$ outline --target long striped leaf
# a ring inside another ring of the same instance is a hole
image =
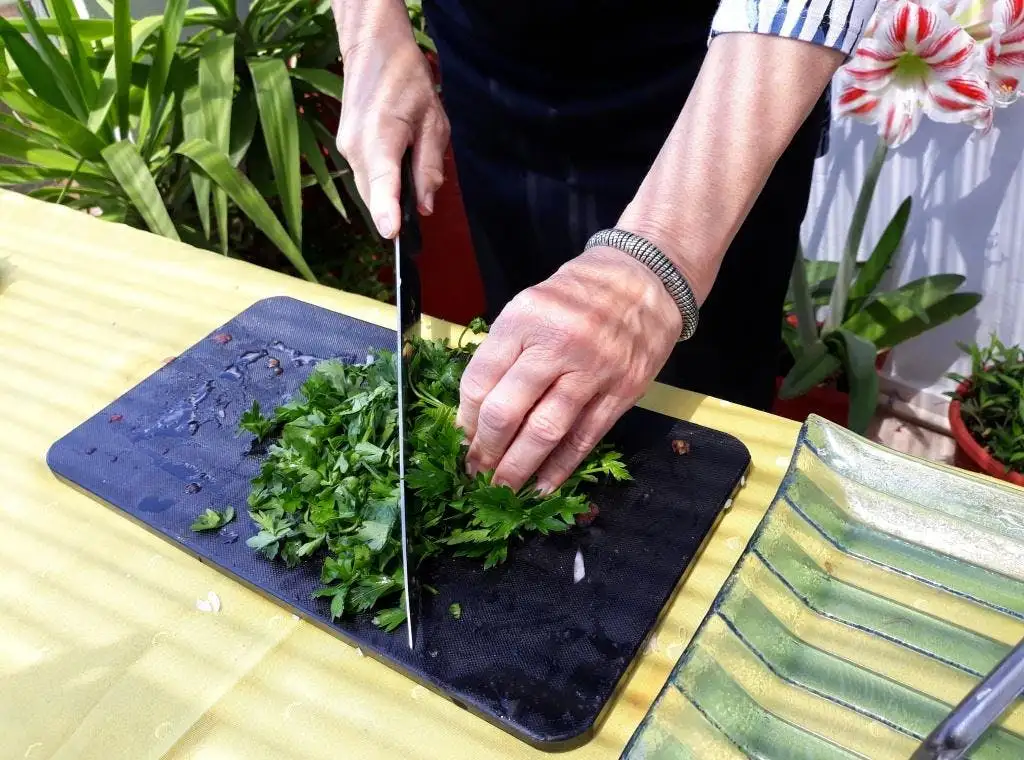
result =
[[[80,156],[92,160],[98,160],[104,145],[103,141],[90,131],[79,121],[62,110],[50,105],[14,83],[8,82],[0,88],[0,99],[15,112],[32,121],[41,129],[59,139]]]
[[[182,99],[181,110],[184,141],[205,140],[206,130],[199,85],[197,84],[186,89]],[[204,172],[197,168],[193,168],[190,173],[190,177],[196,201],[201,224],[205,236],[208,241],[211,233],[210,222],[210,204],[211,184],[209,179]]]
[[[97,93],[96,101],[88,117],[88,126],[91,131],[98,132],[107,118],[110,110],[118,91],[117,68],[117,61],[116,56],[111,58],[105,71]],[[143,45],[162,25],[162,17],[152,17],[136,22],[131,28],[131,58],[134,59]]]
[[[229,145],[230,149],[229,157],[233,166],[237,167],[246,155],[253,140],[258,119],[258,113],[253,90],[249,88],[242,88],[236,96],[233,103]]]
[[[306,161],[315,175],[318,183],[328,198],[344,219],[348,220],[347,213],[337,190],[334,179],[330,174],[322,153],[320,145],[310,125],[305,119],[300,119],[299,124],[299,136],[301,149]]]
[[[151,231],[174,240],[179,240],[179,236],[169,216],[153,177],[135,146],[128,141],[124,140],[106,147],[103,152],[103,156],[126,194]]]
[[[99,41],[111,37],[113,33],[113,25],[109,19],[74,19],[71,26],[84,44]],[[37,19],[37,23],[44,33],[52,36],[61,34],[61,28],[55,20],[49,19]],[[11,19],[10,24],[21,33],[25,33],[29,31],[26,23],[20,19]]]
[[[71,0],[48,0],[47,5],[60,30],[65,49],[69,59],[79,87],[84,97],[85,104],[91,104],[96,97],[97,85],[93,73],[89,66],[89,56],[82,38],[73,23],[77,20],[77,12]]]
[[[298,136],[297,112],[289,76],[284,61],[272,58],[250,59],[248,63],[254,83],[262,130],[273,170],[275,182],[292,238],[298,247],[302,246],[301,195],[300,190],[300,158]]]
[[[64,152],[50,147],[43,146],[36,142],[21,135],[16,134],[0,129],[0,156],[18,163],[24,163],[41,168],[59,170],[69,173],[73,172],[78,165],[79,159]],[[104,176],[95,168],[87,164],[82,170],[90,174]]]
[[[31,89],[40,97],[52,105],[65,111],[70,114],[72,110],[67,100],[40,54],[7,19],[0,17],[0,37],[19,73]]]
[[[230,148],[232,98],[235,84],[234,63],[235,35],[231,34],[213,38],[202,47],[199,63],[199,85],[203,109],[205,138],[218,151],[227,154]],[[222,252],[227,255],[229,246],[228,231],[228,211],[227,196],[223,189],[217,188],[214,192],[214,205],[218,226],[218,234]]]
[[[139,141],[154,144],[148,139],[151,122],[157,118],[164,101],[165,89],[171,65],[182,31],[187,4],[187,0],[167,0],[163,18],[163,23],[153,60],[139,128]]]
[[[343,81],[342,77],[329,71],[313,69],[296,68],[289,71],[292,77],[301,81],[318,91],[340,101],[342,97]]]
[[[316,278],[303,257],[301,251],[296,245],[259,192],[245,176],[232,166],[227,155],[219,151],[207,141],[195,140],[180,146],[178,152],[186,156],[200,166],[215,183],[226,191],[241,210],[281,251],[305,279],[315,282]]]
[[[40,57],[48,68],[50,77],[63,96],[71,114],[84,120],[86,112],[84,95],[69,62],[40,26],[32,9],[22,0],[18,0],[18,5]]]
[[[38,166],[10,164],[0,164],[0,184],[6,185],[19,184],[28,184],[42,182],[66,181],[71,175],[71,170],[46,168]],[[117,186],[108,180],[93,176],[80,174],[75,179],[76,184],[86,188],[100,190],[107,192],[117,192]]]
[[[116,83],[115,109],[120,141],[129,138],[130,92],[132,63],[134,58],[131,35],[132,23],[130,12],[130,0],[115,0],[114,9],[114,56]]]

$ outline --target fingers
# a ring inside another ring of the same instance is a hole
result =
[[[494,469],[503,459],[509,446],[537,403],[557,378],[559,370],[553,362],[538,359],[537,354],[526,351],[520,355],[512,366],[486,396],[480,406],[475,433],[467,455],[467,462],[471,470],[489,471]],[[547,420],[543,419],[537,424],[543,424]]]
[[[519,490],[554,451],[561,447],[565,438],[575,427],[578,417],[594,396],[597,388],[577,373],[560,376],[535,406],[527,414],[514,439],[508,447],[495,470],[493,482],[510,486],[513,490]],[[479,432],[473,444],[481,437]]]
[[[549,493],[562,485],[608,432],[619,418],[632,406],[632,402],[621,397],[613,396],[602,396],[596,398],[581,411],[572,427],[537,472],[537,488],[543,493]]]
[[[448,145],[450,130],[447,120],[444,116],[436,116],[428,114],[422,124],[413,149],[412,161],[418,208],[421,214],[430,215],[434,208],[434,197],[444,180],[444,154]]]
[[[522,350],[521,343],[493,332],[479,347],[463,374],[460,383],[460,403],[455,425],[463,430],[467,440],[473,441],[478,429],[478,420],[482,404],[489,394],[515,362]]]
[[[401,181],[401,161],[411,139],[411,131],[405,123],[390,120],[382,122],[378,130],[367,130],[354,145],[347,141],[342,145],[346,133],[339,137],[339,146],[352,167],[360,195],[364,200],[380,235],[388,240],[398,233],[401,216],[399,197]]]

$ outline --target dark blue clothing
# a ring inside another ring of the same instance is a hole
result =
[[[431,35],[437,44],[442,73],[442,96],[451,124],[456,167],[492,319],[516,293],[547,278],[562,264],[580,253],[591,233],[614,224],[635,193],[678,117],[704,57],[716,0],[548,0],[544,2],[473,0],[427,0],[424,5]],[[718,279],[703,309],[696,336],[679,345],[658,379],[671,384],[766,410],[771,404],[781,339],[782,308],[808,196],[826,105],[824,98],[779,163],[761,197],[726,256]]]

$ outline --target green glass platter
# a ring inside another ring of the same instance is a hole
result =
[[[935,726],[1024,636],[1024,490],[895,452],[813,416],[803,425],[794,454],[776,497],[655,702],[622,754],[628,760],[763,758],[767,760],[820,760],[860,758],[906,760]],[[971,758],[1024,760],[1024,705],[1019,699],[969,752]]]

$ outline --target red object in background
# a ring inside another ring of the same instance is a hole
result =
[[[956,464],[962,468],[984,473],[1001,480],[1020,486],[1024,486],[1024,475],[1014,471],[1008,471],[1005,465],[994,458],[974,437],[963,421],[960,401],[953,400],[949,405],[948,417],[952,434],[958,445]],[[962,395],[970,389],[969,383],[964,382],[956,390]]]
[[[426,314],[460,324],[466,324],[473,319],[484,314],[485,298],[464,208],[451,146],[444,155],[444,183],[435,196],[433,214],[420,217],[422,248],[418,263],[421,283],[422,310]],[[336,103],[325,98],[317,98],[318,110],[323,123],[333,133],[337,132],[340,110]],[[440,83],[440,72],[436,56],[428,52],[426,56],[436,83]],[[336,74],[343,74],[340,62],[328,68]],[[389,275],[389,268],[381,275]]]
[[[846,426],[849,413],[849,394],[839,390],[833,385],[818,385],[802,396],[792,399],[779,399],[778,395],[784,381],[784,377],[776,377],[776,396],[771,410],[773,414],[802,423],[807,419],[810,414],[815,414],[839,425]],[[881,370],[890,352],[886,349],[878,354],[876,361],[876,369]],[[786,319],[795,327],[795,318],[790,315]]]

